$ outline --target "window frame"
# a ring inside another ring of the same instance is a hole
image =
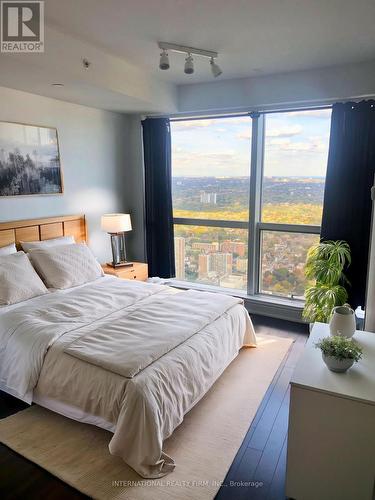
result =
[[[200,119],[229,118],[235,116],[250,116],[252,122],[251,149],[250,153],[249,198],[249,221],[240,221],[215,219],[173,217],[173,225],[188,225],[244,229],[248,230],[248,257],[247,280],[247,297],[261,296],[266,299],[280,298],[302,303],[303,299],[292,296],[278,295],[274,293],[270,294],[261,293],[261,253],[262,231],[269,231],[320,235],[321,225],[288,224],[282,223],[261,222],[262,203],[265,143],[265,116],[268,114],[297,111],[332,109],[332,105],[318,106],[310,108],[286,109],[260,112],[256,111],[239,115],[202,116],[190,118],[171,118],[171,121],[176,121]],[[228,291],[223,287],[212,287],[219,290]],[[185,280],[184,283],[192,283]],[[200,283],[194,283],[195,287]]]

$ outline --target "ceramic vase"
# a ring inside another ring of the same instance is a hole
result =
[[[355,313],[353,309],[346,305],[342,306],[338,306],[333,308],[331,318],[329,324],[331,336],[342,336],[347,338],[351,338],[354,334],[356,329]]]

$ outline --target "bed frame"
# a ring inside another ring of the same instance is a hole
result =
[[[40,241],[63,236],[74,236],[76,243],[87,241],[87,229],[85,215],[78,215],[60,216],[34,219],[0,222],[0,248],[14,243],[19,248],[19,241]]]

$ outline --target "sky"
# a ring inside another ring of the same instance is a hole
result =
[[[235,117],[231,118],[207,119],[171,122],[172,140],[172,176],[201,177],[206,176],[223,177],[248,176],[250,167],[251,135],[251,119],[247,117]],[[315,110],[266,114],[266,131],[264,169],[264,176],[291,176],[324,177],[326,171],[329,137],[331,110]]]

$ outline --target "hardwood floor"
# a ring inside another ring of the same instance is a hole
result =
[[[216,500],[285,500],[284,492],[286,459],[289,389],[289,380],[307,339],[308,331],[307,326],[275,319],[252,315],[252,319],[257,333],[274,335],[293,338],[294,342],[279,368],[259,407],[255,417],[234,460],[223,485],[216,496]],[[25,499],[30,500],[69,500],[88,498],[53,476],[43,469],[22,457],[5,446],[0,444],[0,499],[5,500]],[[25,408],[27,405],[5,394],[0,391],[0,418],[4,418]]]
[[[0,499],[5,500],[51,500],[68,500],[83,499],[87,497],[49,473],[37,465],[27,460],[0,443]],[[28,405],[0,391],[0,418],[4,418],[28,407]]]
[[[262,401],[239,450],[226,477],[223,485],[216,496],[216,500],[284,500],[286,461],[289,396],[290,395],[289,382],[295,366],[301,354],[308,337],[308,326],[279,320],[251,315],[257,333],[293,338],[294,342],[279,368]]]

